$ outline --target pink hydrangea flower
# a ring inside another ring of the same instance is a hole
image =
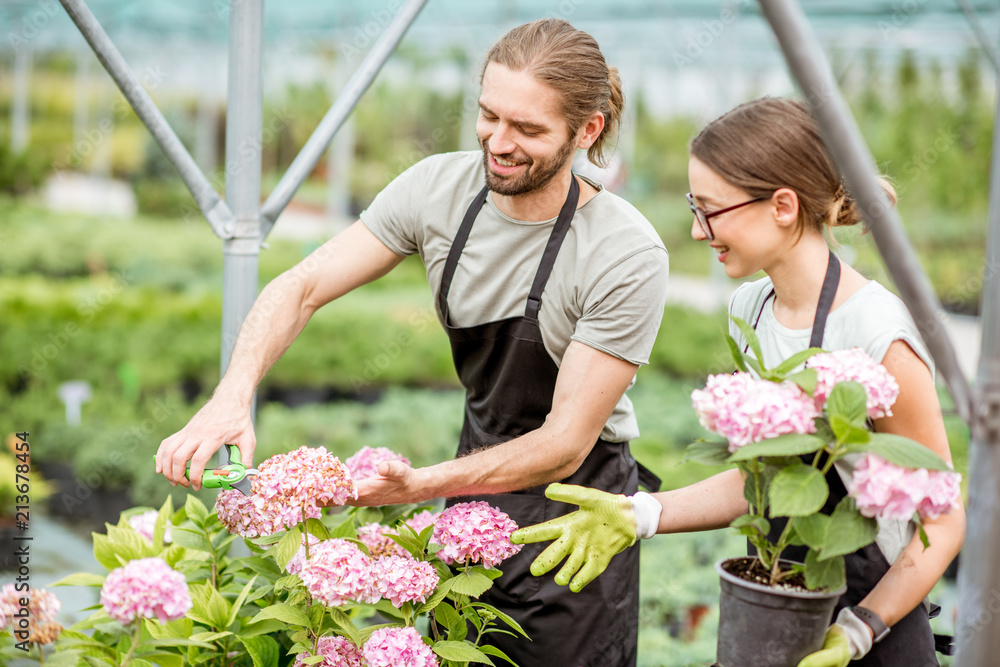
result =
[[[158,516],[158,512],[154,510],[150,510],[145,512],[131,516],[128,520],[128,524],[135,530],[145,537],[149,542],[153,542],[155,526]],[[172,542],[170,525],[168,521],[165,527],[164,537],[163,540],[166,545]]]
[[[38,588],[30,588],[19,592],[15,583],[9,583],[0,588],[0,632],[16,625],[15,614],[21,610],[21,598],[28,600],[28,621],[39,626],[55,621],[57,615],[61,608],[61,603],[55,595],[46,589]]]
[[[367,667],[364,662],[364,657],[360,649],[344,637],[338,636],[326,636],[318,638],[318,651],[315,655],[323,656],[324,660],[311,664],[316,667]],[[304,659],[311,656],[310,652],[305,652],[298,655],[293,667],[306,667]]]
[[[357,491],[347,467],[335,456],[328,454],[324,447],[310,448],[304,446],[292,452],[273,456],[259,466],[259,475],[252,478],[252,494],[248,497],[235,490],[222,491],[217,497],[216,510],[219,518],[230,531],[250,538],[271,534],[296,525],[306,518],[320,518],[322,506],[343,505],[348,499],[357,498]]]
[[[959,507],[961,502],[960,489],[961,475],[954,472],[904,468],[891,463],[874,454],[866,454],[858,462],[849,486],[849,494],[855,499],[862,516],[908,521],[917,513],[922,518],[934,518]]]
[[[303,545],[299,550],[286,565],[285,570],[290,574],[299,574],[306,560],[306,543],[308,542],[310,557],[312,554],[313,547],[321,542],[319,538],[309,533],[303,535],[302,541]]]
[[[431,649],[423,640],[420,634],[412,627],[390,627],[375,630],[363,647],[363,653],[369,667],[437,667],[439,664],[435,655]]]
[[[429,562],[419,561],[413,558],[393,555],[380,558],[375,562],[376,585],[381,597],[388,600],[398,609],[405,601],[418,601],[422,603],[433,593],[440,581],[436,570]]]
[[[812,433],[816,430],[813,420],[819,413],[812,399],[796,385],[790,382],[777,383],[754,378],[750,373],[741,372],[733,374],[720,374],[709,376],[705,388],[694,390],[691,395],[693,406],[703,427],[726,438],[731,453],[748,444],[790,433]]]
[[[358,539],[368,547],[370,554],[373,558],[391,555],[405,556],[409,553],[388,536],[397,533],[390,528],[377,523],[368,523],[358,528]]]
[[[329,607],[336,607],[351,601],[374,603],[379,600],[372,560],[354,543],[343,539],[330,539],[310,547],[310,558],[302,564],[298,575],[314,598]]]
[[[830,393],[838,382],[853,381],[860,383],[865,389],[867,397],[867,413],[870,418],[875,419],[892,415],[891,407],[895,402],[899,392],[898,383],[881,364],[876,363],[861,347],[817,354],[806,361],[805,366],[817,370],[817,385],[813,395],[818,409],[822,410]]]
[[[378,467],[381,462],[388,461],[401,461],[410,466],[410,461],[405,457],[385,447],[379,447],[373,448],[366,446],[344,461],[355,480],[361,480],[378,475]]]
[[[481,562],[484,567],[490,568],[520,551],[523,546],[510,543],[510,536],[519,527],[507,514],[491,506],[484,500],[453,505],[442,512],[435,525],[432,541],[444,547],[436,554],[447,563]]]
[[[440,516],[441,512],[432,512],[428,510],[423,510],[403,522],[419,535],[426,527],[434,524]]]
[[[161,623],[182,618],[191,607],[192,602],[187,584],[183,575],[172,569],[162,558],[154,557],[134,560],[110,572],[105,580],[100,593],[101,604],[109,615],[123,624],[128,624],[140,617],[149,618],[156,617]]]

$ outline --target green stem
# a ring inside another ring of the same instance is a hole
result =
[[[303,540],[305,552],[305,560],[309,561],[309,544],[308,533],[305,524],[307,520],[305,512],[305,506],[301,505],[301,510],[303,530]]]
[[[120,667],[126,667],[129,663],[136,648],[140,643],[142,623],[141,620],[136,620],[136,631],[131,645],[122,662]]]
[[[780,566],[780,555],[784,549],[792,526],[792,519],[790,516],[775,546],[775,552],[770,570],[770,585],[775,585],[779,582]]]
[[[36,644],[38,651],[39,656],[38,659],[40,666],[45,664],[44,654],[42,648],[41,642]]]

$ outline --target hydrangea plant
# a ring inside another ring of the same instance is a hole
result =
[[[358,452],[350,467],[321,448],[303,448],[263,461],[249,497],[237,491],[221,491],[212,513],[193,495],[175,512],[170,498],[157,512],[140,507],[128,512],[104,534],[94,534],[94,555],[109,574],[76,573],[56,584],[100,587],[101,606],[87,619],[58,633],[54,649],[44,656],[39,642],[36,655],[48,665],[88,665],[273,667],[319,665],[342,667],[447,667],[509,659],[500,651],[480,642],[486,634],[499,631],[525,634],[514,620],[478,599],[502,573],[496,566],[521,548],[508,539],[517,526],[503,513],[485,503],[461,503],[439,513],[417,506],[322,509],[356,497],[354,480],[374,472],[380,460],[403,460],[385,448]],[[49,591],[39,591],[31,597],[39,608],[33,623],[47,623],[59,603]],[[12,624],[14,608],[0,595],[0,621]],[[250,555],[234,556],[231,546],[242,535]],[[0,653],[25,658],[8,643]]]
[[[928,448],[900,435],[872,432],[870,420],[888,416],[900,390],[894,378],[861,349],[826,352],[814,347],[792,356],[772,369],[763,366],[760,344],[752,327],[735,317],[753,355],[743,353],[731,337],[729,341],[738,372],[708,377],[705,388],[692,391],[692,403],[702,425],[726,441],[700,441],[688,446],[687,458],[707,463],[736,464],[745,479],[744,492],[750,511],[730,524],[748,538],[775,586],[797,572],[803,572],[807,588],[836,590],[845,583],[845,556],[873,542],[878,534],[878,519],[913,520],[926,547],[929,543],[921,522],[960,506],[960,475]],[[848,493],[828,516],[821,512],[829,497],[828,474],[840,459],[853,463],[853,475],[844,482]],[[785,566],[779,555],[792,544],[808,547],[805,563]],[[776,538],[769,537],[773,518],[786,517],[786,525]]]

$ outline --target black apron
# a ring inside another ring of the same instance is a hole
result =
[[[447,298],[454,272],[474,222],[489,192],[485,187],[472,202],[455,237],[445,265],[438,300],[459,377],[467,392],[464,421],[458,451],[458,456],[521,436],[541,427],[551,409],[558,368],[544,347],[538,320],[542,293],[574,214],[579,196],[579,186],[574,175],[569,193],[551,233],[529,292],[524,315],[465,328],[451,326]],[[629,549],[613,558],[606,571],[578,594],[554,583],[554,572],[538,578],[530,575],[529,566],[546,544],[525,544],[520,553],[497,566],[504,573],[481,599],[508,614],[520,623],[532,641],[499,633],[486,634],[482,643],[494,645],[522,667],[632,667],[637,657],[639,548]],[[628,443],[610,443],[599,439],[579,470],[561,482],[627,495],[637,492],[640,477],[639,466],[630,453]],[[448,505],[480,499],[506,512],[519,526],[533,525],[575,511],[577,506],[552,501],[543,496],[546,484],[516,492],[450,499]],[[659,480],[642,477],[644,485],[658,487]]]
[[[851,667],[922,667],[939,664],[935,655],[936,638],[930,627],[928,606],[921,604],[893,626],[890,633],[862,659],[851,662]],[[867,596],[888,570],[890,566],[877,544],[872,543],[851,554],[845,555],[847,590],[837,603],[835,616],[842,608],[858,604]],[[826,275],[821,291],[810,339],[810,347],[822,347],[825,326],[837,289],[840,273],[840,263],[831,251]],[[836,469],[832,467],[825,477],[831,493],[822,510],[822,514],[831,515],[835,507],[848,493]],[[787,522],[787,517],[770,518],[770,529],[768,539],[773,543],[777,541]],[[782,558],[804,563],[807,547],[792,545],[781,553]],[[773,288],[764,301],[753,325],[755,330],[767,303],[774,294]],[[803,457],[804,462],[812,464],[812,456]],[[755,556],[756,550],[751,547],[748,553]]]

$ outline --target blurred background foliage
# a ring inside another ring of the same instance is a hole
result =
[[[54,513],[103,517],[134,503],[157,507],[172,489],[153,469],[150,458],[161,440],[180,429],[210,394],[219,378],[222,275],[221,248],[165,157],[118,94],[112,107],[91,109],[92,117],[112,119],[106,175],[131,183],[140,213],[130,220],[51,212],[43,204],[39,189],[55,169],[93,170],[96,151],[73,141],[73,58],[59,53],[38,56],[32,87],[32,143],[30,153],[12,154],[0,136],[0,385],[0,423],[32,434],[34,461],[50,476],[67,475],[47,502]],[[461,425],[462,401],[445,336],[437,322],[421,263],[409,257],[392,274],[322,309],[263,381],[257,398],[257,460],[302,445],[325,447],[345,458],[363,445],[392,447],[422,466],[452,456]],[[982,278],[994,92],[984,84],[976,53],[951,68],[919,67],[911,54],[902,56],[887,79],[884,67],[865,56],[841,68],[843,88],[880,166],[900,193],[899,209],[925,269],[947,308],[967,314],[977,313]],[[705,435],[690,407],[690,393],[710,373],[729,371],[725,314],[668,305],[651,359],[631,393],[643,433],[631,446],[637,457],[661,476],[666,490],[697,481],[717,471],[682,460],[684,446]],[[711,563],[743,545],[725,530],[644,543],[642,665],[708,662],[713,654],[718,584]],[[468,93],[442,93],[419,85],[415,76],[409,85],[376,83],[354,111],[354,149],[349,179],[350,209],[356,215],[393,176],[428,154],[468,146],[460,118]],[[671,252],[671,272],[717,278],[704,245],[691,242],[687,192],[687,145],[703,121],[689,117],[658,117],[637,97],[626,196],[650,219]],[[264,119],[278,119],[263,145],[264,194],[274,186],[333,100],[326,86],[297,84],[266,100]],[[262,285],[315,250],[319,242],[274,238],[259,257]],[[891,286],[872,242],[857,229],[837,232],[860,271]],[[70,379],[86,380],[94,389],[79,426],[65,423],[57,387]],[[168,117],[186,144],[192,145],[197,99],[172,105]],[[322,209],[328,193],[322,165],[295,197],[298,204]],[[949,411],[948,428],[958,470],[966,466],[968,431]],[[9,80],[0,80],[0,117],[10,113]],[[219,154],[224,143],[224,112],[217,110]],[[432,65],[417,52],[404,55],[418,68]]]

